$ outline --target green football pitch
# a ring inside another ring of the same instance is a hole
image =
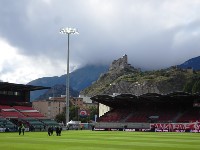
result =
[[[112,131],[92,131],[80,130],[78,131],[63,131],[61,136],[48,136],[46,132],[25,132],[25,135],[18,135],[18,133],[0,133],[0,150],[103,150],[107,149],[112,150],[200,150],[200,133],[184,133],[150,132],[134,132]]]

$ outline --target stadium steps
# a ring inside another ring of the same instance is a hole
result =
[[[127,117],[122,120],[122,122],[127,122],[127,120],[133,116],[134,112],[133,112],[131,113],[127,116]]]
[[[0,118],[0,127],[3,128],[14,128],[15,127],[15,123],[14,125],[11,121],[4,118]]]
[[[187,111],[183,112],[179,112],[177,116],[173,119],[173,122],[177,122],[177,120],[183,116],[183,113],[184,115]]]

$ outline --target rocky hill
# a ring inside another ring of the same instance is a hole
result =
[[[165,69],[154,71],[145,71],[143,72],[129,65],[127,59],[126,55],[121,58],[117,60],[113,61],[107,73],[101,75],[97,81],[87,88],[80,92],[82,95],[93,96],[99,94],[107,94],[111,95],[114,93],[129,93],[139,95],[146,93],[157,93],[164,94],[176,91],[182,91],[195,93],[200,91],[200,72],[194,71],[191,69],[183,69],[176,67],[172,67]]]

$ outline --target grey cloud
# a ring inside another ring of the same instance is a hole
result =
[[[116,59],[126,53],[128,56],[131,64],[141,67],[151,69],[166,67],[180,63],[192,56],[200,54],[198,50],[200,46],[198,41],[200,33],[198,32],[196,37],[185,39],[184,43],[180,45],[174,44],[174,37],[183,30],[186,37],[189,31],[198,31],[199,22],[192,24],[188,24],[187,28],[185,28],[181,25],[169,28],[163,27],[159,21],[163,19],[162,14],[161,6],[166,5],[167,1],[159,2],[154,0],[148,1],[133,0],[101,1],[80,1],[82,0],[70,1],[60,0],[56,1],[52,1],[48,4],[43,1],[35,0],[19,0],[17,1],[7,0],[5,1],[0,1],[0,35],[8,40],[10,44],[18,48],[20,53],[24,55],[45,56],[53,60],[58,59],[65,64],[66,60],[67,36],[59,35],[59,29],[66,26],[77,27],[81,35],[74,35],[70,36],[70,62],[83,65],[88,64],[102,63],[109,64],[112,60]]]

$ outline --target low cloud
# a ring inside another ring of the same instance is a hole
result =
[[[157,69],[164,68],[182,63],[189,59],[200,55],[200,46],[199,42],[200,36],[200,2],[197,0],[192,1],[184,0],[165,0],[161,1],[155,0],[129,0],[125,1],[121,0],[84,0],[86,1],[78,0],[73,1],[65,0],[19,0],[17,1],[8,0],[4,1],[0,1],[0,43],[1,48],[0,63],[0,79],[21,83],[25,83],[33,79],[45,76],[61,75],[66,73],[67,43],[67,36],[58,34],[61,27],[72,27],[77,28],[80,34],[70,36],[70,68],[75,68],[83,66],[87,64],[105,64],[109,65],[113,60],[118,58],[127,53],[129,61],[133,66],[148,69]],[[9,50],[14,48],[15,58],[11,55],[4,55],[10,53]],[[5,52],[5,48],[2,43],[6,43],[9,47]]]

